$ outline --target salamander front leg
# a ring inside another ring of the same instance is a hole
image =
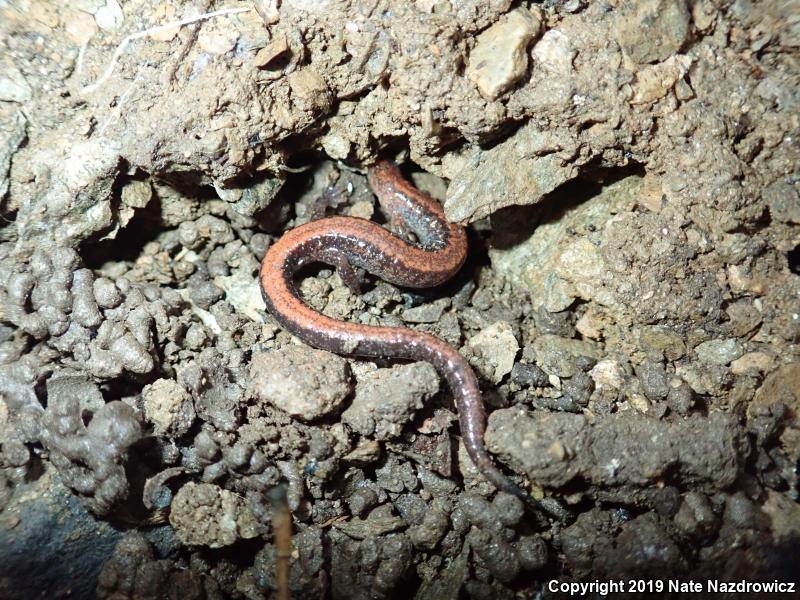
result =
[[[344,252],[336,249],[327,249],[319,259],[323,262],[336,268],[338,274],[345,284],[354,295],[361,295],[362,282],[360,278]]]

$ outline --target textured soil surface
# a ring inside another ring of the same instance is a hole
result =
[[[639,579],[795,580],[800,570],[800,345],[800,6],[793,1],[701,0],[584,1],[436,0],[78,1],[0,1],[0,598],[277,598],[277,564],[287,558],[276,542],[276,515],[287,505],[292,517],[289,588],[294,598],[552,598],[546,582]],[[534,512],[486,483],[465,455],[450,394],[430,364],[344,358],[305,346],[265,313],[256,276],[262,256],[284,230],[334,213],[385,221],[366,182],[363,169],[379,156],[396,160],[417,185],[442,201],[449,219],[469,225],[470,255],[461,273],[441,288],[411,292],[366,276],[359,296],[325,265],[308,272],[299,287],[310,306],[337,319],[430,331],[460,349],[480,378],[489,417],[486,445],[509,475],[548,509]]]

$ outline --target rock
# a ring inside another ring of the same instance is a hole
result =
[[[635,368],[635,372],[641,383],[643,390],[650,401],[656,401],[663,400],[667,397],[669,390],[667,383],[667,376],[663,365],[659,363],[646,361]]]
[[[228,185],[215,184],[215,190],[221,199],[229,203],[235,212],[248,217],[258,214],[269,206],[283,186],[284,178],[281,174],[275,177],[266,177],[241,188]]]
[[[118,230],[124,228],[136,214],[136,209],[145,208],[153,196],[153,191],[149,181],[135,180],[129,180],[122,188],[117,222],[113,231],[105,235],[103,239],[112,239],[116,237]]]
[[[418,409],[439,390],[439,377],[431,364],[421,362],[404,365],[397,365],[388,369],[377,369],[359,376],[355,396],[352,403],[342,414],[342,421],[350,426],[361,435],[374,436],[382,440],[393,438],[400,434],[404,426]]]
[[[352,463],[365,465],[376,461],[380,458],[381,452],[380,442],[369,439],[362,439],[354,449],[344,456],[344,459]]]
[[[604,261],[599,249],[591,240],[585,237],[580,237],[568,243],[563,249],[555,265],[555,273],[565,281],[573,281],[579,296],[585,298],[594,296],[593,290],[602,279],[605,271]]]
[[[774,366],[774,358],[766,353],[760,352],[749,352],[734,360],[730,364],[731,372],[735,374],[739,375],[751,372],[755,372],[762,373],[767,372]]]
[[[28,101],[31,97],[32,91],[24,76],[10,59],[6,58],[0,66],[0,101],[16,102],[21,103]]]
[[[567,75],[573,70],[572,62],[577,54],[576,50],[572,46],[571,42],[568,36],[558,29],[552,29],[545,32],[541,39],[534,46],[532,52],[535,68],[542,67],[547,70],[562,76]]]
[[[687,415],[694,404],[694,392],[688,383],[678,378],[674,378],[670,383],[666,401],[669,408],[679,415]]]
[[[101,567],[111,554],[121,533],[105,521],[97,519],[83,508],[77,497],[68,490],[54,474],[54,469],[49,468],[35,481],[29,484],[24,493],[16,495],[0,514],[0,597],[9,600],[22,600],[32,598],[92,598]],[[12,515],[17,524],[10,526]]]
[[[590,375],[582,372],[578,372],[572,377],[568,379],[563,383],[562,390],[563,394],[562,398],[574,412],[579,412],[581,408],[586,407],[595,388],[595,384]]]
[[[771,217],[779,222],[796,224],[800,224],[800,198],[796,189],[786,181],[781,180],[771,185],[764,190],[763,196],[768,203]]]
[[[167,435],[173,437],[179,437],[186,433],[194,421],[196,415],[192,399],[186,389],[175,381],[168,379],[159,379],[144,388],[142,392],[146,420],[154,425],[156,435]]]
[[[468,340],[466,347],[471,355],[475,360],[471,360],[483,376],[493,383],[498,383],[512,370],[516,356],[520,348],[510,324],[505,321],[497,321]]]
[[[691,491],[685,495],[680,508],[674,518],[676,526],[686,533],[696,538],[707,539],[716,533],[720,524],[719,520],[715,514],[709,501],[705,495]]]
[[[513,367],[511,373],[511,380],[523,387],[543,387],[548,385],[548,376],[540,367],[530,364],[518,362]]]
[[[634,105],[643,104],[651,104],[664,97],[681,78],[685,75],[692,63],[692,59],[684,54],[671,57],[662,63],[645,67],[636,74],[636,79],[633,86],[633,94],[629,102]]]
[[[753,421],[757,413],[766,409],[774,411],[779,409],[779,405],[783,403],[793,417],[786,424],[780,435],[780,442],[782,447],[792,464],[796,464],[800,457],[800,421],[797,417],[800,412],[800,362],[795,362],[782,365],[768,375],[757,392],[753,401],[748,407],[748,419]],[[790,467],[793,471],[795,467]]]
[[[99,28],[108,31],[112,31],[118,29],[124,21],[124,14],[117,0],[107,0],[106,4],[97,9],[94,14],[95,20]]]
[[[64,14],[64,25],[67,38],[76,45],[81,46],[87,43],[97,32],[97,25],[92,15],[80,10],[70,9]]]
[[[651,354],[662,355],[669,361],[674,361],[683,356],[686,351],[685,344],[682,336],[666,327],[658,325],[645,326],[637,331],[637,339],[638,343],[646,353]]]
[[[252,380],[251,385],[253,392],[260,400],[268,402],[294,417],[305,420],[312,420],[331,413],[339,409],[341,404],[351,391],[349,367],[345,359],[328,352],[297,346],[289,346],[276,351],[256,354],[253,358],[250,372]]]
[[[783,402],[796,413],[800,412],[800,361],[783,365],[776,369],[768,375],[759,389],[754,399],[754,404],[771,405],[777,402]]]
[[[629,411],[611,415],[591,421],[584,416],[567,413],[540,413],[530,415],[518,408],[499,409],[491,413],[485,437],[488,449],[541,486],[561,487],[578,477],[590,485],[649,487],[667,475],[688,486],[711,490],[724,489],[738,477],[748,453],[748,443],[746,433],[735,415],[720,413],[693,416],[671,423]]]
[[[704,363],[718,365],[727,365],[732,361],[742,356],[743,351],[739,342],[734,339],[717,339],[704,342],[695,347],[695,351],[699,359]]]
[[[290,50],[285,35],[278,35],[267,45],[259,50],[254,58],[253,62],[256,67],[261,69],[268,68],[278,58],[284,55]]]
[[[170,513],[170,522],[181,542],[188,545],[200,545],[216,548],[230,545],[240,539],[255,538],[258,534],[255,518],[245,506],[244,499],[239,495],[211,484],[189,482],[179,489],[172,502]]]
[[[331,104],[330,91],[324,79],[315,71],[309,68],[304,68],[288,74],[288,81],[292,91],[292,97],[297,104],[304,110],[325,110],[329,108]]]
[[[615,33],[617,41],[626,53],[633,61],[642,64],[665,60],[679,51],[687,38],[689,31],[689,14],[684,0],[644,0],[630,5],[632,12],[618,20]]]
[[[524,8],[519,8],[507,14],[505,18],[490,27],[478,36],[476,45],[470,54],[465,75],[473,82],[484,97],[490,100],[494,100],[514,85],[527,71],[527,47],[534,36],[538,34],[541,27],[541,17]]]
[[[403,311],[402,318],[405,322],[412,323],[435,323],[439,321],[443,313],[452,303],[450,298],[442,298],[433,302],[410,308]]]
[[[752,302],[745,300],[741,300],[728,305],[725,310],[730,320],[729,336],[736,338],[746,338],[750,332],[756,329],[762,321],[762,315]]]
[[[532,120],[507,139],[488,150],[476,150],[463,167],[452,179],[448,189],[445,210],[448,219],[457,222],[472,222],[488,215],[505,206],[536,204],[545,195],[577,174],[577,166],[565,162],[564,155],[571,156],[575,143],[573,136],[568,130],[554,129],[540,129]],[[496,192],[502,188],[502,195]]]
[[[263,323],[265,319],[264,302],[259,285],[253,285],[253,276],[247,269],[235,269],[231,275],[214,277],[213,283],[224,292],[225,299],[238,311],[256,323]]]
[[[240,37],[239,31],[232,25],[230,20],[224,19],[219,19],[210,26],[201,28],[197,38],[197,45],[204,51],[213,55],[221,55],[233,50]]]
[[[550,219],[533,226],[541,217],[536,214],[537,209],[509,208],[492,215],[493,237],[490,252],[493,267],[511,281],[529,291],[534,303],[538,303],[551,313],[565,310],[579,297],[612,306],[616,301],[604,287],[602,279],[606,269],[599,245],[604,227],[614,214],[634,203],[641,185],[642,177],[630,176],[607,186],[601,192],[577,206],[566,210],[556,219]],[[596,233],[576,238],[574,230],[588,230]],[[555,200],[569,202],[568,198],[559,196],[557,190],[553,195]],[[518,199],[520,204],[528,200]]]
[[[538,364],[547,374],[565,378],[571,377],[580,371],[576,363],[577,358],[585,356],[596,359],[600,359],[602,355],[599,349],[594,343],[586,341],[566,338],[550,334],[540,335],[534,342],[533,346]]]
[[[36,247],[44,240],[71,247],[96,232],[108,229],[113,221],[111,203],[116,179],[119,173],[119,148],[111,141],[95,138],[77,143],[72,139],[44,147],[31,160],[43,165],[51,165],[50,182],[41,192],[21,205],[16,219],[20,240],[24,240],[26,245]],[[51,162],[54,155],[59,157],[57,162]]]

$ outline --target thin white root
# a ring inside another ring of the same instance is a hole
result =
[[[81,94],[88,94],[93,92],[108,80],[112,74],[120,57],[131,42],[172,28],[181,27],[201,21],[222,16],[237,14],[252,11],[251,7],[243,8],[235,8],[223,9],[191,17],[161,25],[126,36],[117,47],[107,68],[101,77],[94,83],[86,86],[81,89]]]
[[[120,98],[116,106],[104,124],[99,128],[98,133],[99,137],[103,137],[106,130],[119,116],[128,99],[140,78],[140,74],[137,75]]]

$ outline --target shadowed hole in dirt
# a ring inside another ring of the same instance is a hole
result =
[[[158,217],[160,213],[160,201],[154,197],[146,207],[137,211],[125,227],[118,231],[115,238],[86,241],[79,249],[79,253],[87,267],[94,270],[99,269],[108,262],[125,261],[133,262],[143,254],[143,247],[148,243],[155,240],[162,231],[158,223]]]
[[[788,266],[791,272],[796,275],[800,275],[800,245],[797,245],[791,250],[787,252],[787,260]]]
[[[143,249],[149,243],[155,241],[168,230],[162,221],[162,202],[154,188],[152,196],[146,206],[134,209],[133,215],[127,223],[117,231],[114,237],[102,239],[111,233],[105,229],[83,243],[78,250],[86,266],[92,269],[100,269],[105,263],[122,261],[133,262],[144,254]],[[211,186],[193,185],[187,179],[180,182],[170,182],[169,184],[182,194],[197,200],[201,203],[219,199],[217,193]],[[125,184],[133,180],[142,180],[143,177],[138,176],[115,182],[112,203],[112,210],[115,214],[115,220],[111,227],[116,225],[119,215],[121,191]]]
[[[493,228],[503,229],[502,239],[492,239],[493,247],[502,250],[513,248],[528,239],[540,225],[559,221],[568,212],[596,196],[607,186],[634,175],[644,176],[645,172],[643,165],[635,163],[626,167],[610,169],[599,168],[587,171],[585,175],[561,185],[545,196],[536,205],[522,206],[509,206],[494,213],[491,218]]]

